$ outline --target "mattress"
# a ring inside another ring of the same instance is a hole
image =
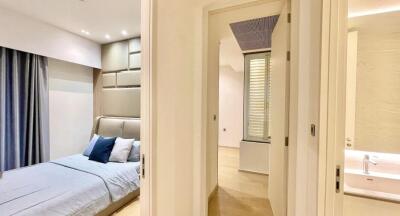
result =
[[[101,211],[114,202],[116,202],[139,188],[139,170],[140,164],[132,162],[124,163],[115,163],[111,162],[104,164],[88,160],[88,158],[82,155],[74,155],[64,158],[20,169],[5,172],[0,180],[0,216],[11,215],[86,215],[94,215]]]

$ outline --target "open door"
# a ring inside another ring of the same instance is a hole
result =
[[[347,54],[347,16],[347,0],[329,0],[323,2],[322,19],[321,73],[320,98],[320,128],[319,132],[320,136],[319,155],[319,184],[318,213],[327,216],[343,216],[344,184],[344,156],[346,128],[345,120],[346,104],[346,86]]]
[[[271,133],[271,145],[269,155],[270,160],[269,189],[269,193],[268,195],[274,215],[277,216],[286,216],[287,212],[287,183],[288,161],[288,142],[289,120],[289,48],[289,32],[290,34],[289,17],[288,15],[289,11],[287,2],[283,8],[272,35],[271,56],[271,96],[270,111],[271,123],[270,127]]]

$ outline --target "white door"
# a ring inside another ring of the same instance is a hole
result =
[[[346,100],[345,123],[345,139],[346,137],[345,144],[347,149],[354,149],[355,121],[356,99],[356,82],[357,60],[357,49],[358,31],[352,31],[348,32],[347,45],[347,60],[346,83]]]
[[[274,215],[277,216],[286,216],[287,208],[287,186],[288,148],[286,145],[288,135],[289,121],[289,61],[287,55],[289,48],[289,33],[288,8],[287,3],[283,8],[272,35],[271,60],[271,99],[270,108],[271,122],[270,126],[271,134],[271,144],[269,156],[270,160],[269,189],[269,193],[268,195]]]

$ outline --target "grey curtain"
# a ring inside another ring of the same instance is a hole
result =
[[[46,57],[0,47],[0,171],[3,171],[30,165],[46,161],[49,159],[49,137],[48,96],[48,82],[47,61]]]

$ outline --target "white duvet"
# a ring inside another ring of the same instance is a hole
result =
[[[17,215],[41,215],[45,216],[60,215],[94,215],[104,209],[113,202],[117,201],[133,191],[139,188],[138,163],[111,163],[104,164],[92,161],[89,161],[87,157],[80,155],[74,155],[57,160],[3,173],[3,177],[0,180],[0,216]]]

